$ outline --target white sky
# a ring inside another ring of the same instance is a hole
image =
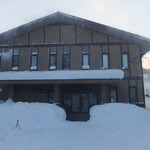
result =
[[[59,11],[87,19],[104,24],[137,34],[150,38],[150,0],[0,0],[0,33],[29,22],[44,16],[48,15],[57,11]]]

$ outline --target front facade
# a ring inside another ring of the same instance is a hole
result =
[[[89,117],[89,110],[93,105],[114,102],[130,103],[145,107],[144,93],[143,78],[141,58],[143,54],[149,50],[149,42],[132,34],[106,26],[58,12],[47,17],[34,21],[30,23],[14,29],[0,35],[0,99],[3,100],[10,98],[15,101],[34,102],[56,103],[64,108],[67,113],[67,119],[72,120],[87,120]]]

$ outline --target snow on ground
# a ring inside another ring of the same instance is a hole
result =
[[[36,103],[21,103],[23,102],[14,103],[10,100],[5,103],[0,103],[0,150],[111,150],[150,150],[150,112],[142,108],[140,108],[134,105],[117,103],[115,104],[108,104],[96,106],[92,107],[90,111],[91,119],[87,122],[70,122],[65,120],[65,113],[63,109],[57,106],[52,104]],[[16,123],[19,119],[19,124],[16,129]]]

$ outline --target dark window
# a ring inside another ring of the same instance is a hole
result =
[[[89,62],[89,53],[82,53],[82,68],[85,69],[90,69]]]
[[[69,54],[64,53],[63,56],[63,69],[69,70],[70,66],[70,61]]]
[[[110,102],[113,103],[117,102],[117,87],[113,86],[110,86]]]
[[[108,54],[102,54],[102,69],[109,69],[109,65]]]
[[[50,62],[49,60],[50,63],[50,69],[56,69],[56,54],[51,54],[49,55],[50,57],[49,56]]]
[[[31,55],[31,62],[30,69],[33,70],[37,70],[37,52],[33,52]]]
[[[132,86],[134,87],[130,86],[129,89],[130,103],[137,103],[137,92],[136,87]]]
[[[128,69],[128,54],[122,54],[122,69]]]
[[[18,70],[19,64],[19,49],[15,49],[13,50],[12,61],[12,70]]]

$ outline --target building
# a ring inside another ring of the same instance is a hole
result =
[[[114,102],[130,103],[145,107],[144,95],[143,76],[141,58],[144,54],[150,50],[150,41],[149,39],[104,25],[83,19],[59,12],[53,14],[18,27],[4,33],[0,34],[0,99],[4,100],[11,98],[15,101],[39,102],[56,103],[65,108],[67,115],[67,119],[72,120],[87,120],[89,117],[89,110],[93,105]]]

